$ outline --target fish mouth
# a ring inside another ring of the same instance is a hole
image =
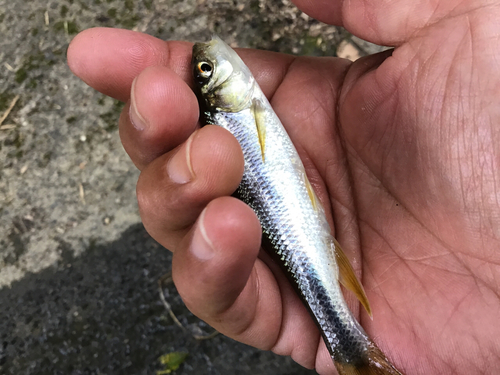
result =
[[[214,34],[209,42],[198,42],[193,45],[191,63],[194,76],[197,87],[207,103],[207,106],[213,109],[236,112],[245,107],[252,94],[254,79],[250,72],[243,62],[234,50],[225,43],[221,38]],[[210,65],[212,70],[211,74],[204,74],[206,71],[199,67],[206,63]],[[234,93],[230,95],[226,94],[231,91]]]
[[[206,58],[213,57],[214,51],[221,48],[226,49],[226,45],[220,37],[213,33],[210,40],[206,42],[196,42],[193,46],[192,52],[193,54],[193,62],[195,58],[200,59]]]
[[[210,40],[206,42],[196,42],[193,46],[191,63],[193,68],[195,68],[199,62],[209,62],[213,68],[213,77],[207,82],[203,82],[207,89],[209,89],[222,83],[230,76],[233,70],[232,65],[234,58],[231,54],[231,49],[222,39],[215,34],[213,34]],[[231,65],[231,69],[227,68]]]
[[[204,55],[209,46],[210,41],[208,42],[196,42],[193,46],[192,53],[193,57],[193,61],[197,56]]]

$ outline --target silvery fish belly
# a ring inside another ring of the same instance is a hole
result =
[[[309,182],[299,156],[287,133],[248,69],[236,53],[219,38],[215,36],[210,42],[194,44],[192,61],[195,80],[199,87],[202,105],[207,122],[225,128],[235,136],[242,148],[245,162],[244,175],[236,195],[255,211],[262,225],[264,246],[285,271],[319,327],[339,374],[400,374],[368,337],[349,310],[341,292],[339,281],[355,293],[370,314],[370,308],[363,289],[357,280],[348,261],[332,235],[324,211]]]

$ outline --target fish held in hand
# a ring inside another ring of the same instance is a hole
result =
[[[214,36],[210,42],[196,43],[193,48],[192,66],[204,117],[207,123],[218,125],[228,130],[235,136],[242,148],[245,164],[243,177],[236,194],[254,210],[260,221],[263,232],[263,246],[280,265],[304,302],[318,326],[338,372],[342,375],[384,375],[388,374],[401,375],[363,330],[348,308],[341,291],[340,282],[354,293],[371,316],[371,309],[364,291],[343,251],[333,237],[322,206],[309,181],[299,155],[279,119],[248,68],[234,51],[218,37]]]

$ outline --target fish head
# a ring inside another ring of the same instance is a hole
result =
[[[210,41],[205,43],[195,43],[193,47],[192,64],[194,78],[207,108],[210,111],[238,112],[246,108],[250,107],[252,94],[255,83],[253,76],[236,52],[230,47],[218,36],[214,35]]]

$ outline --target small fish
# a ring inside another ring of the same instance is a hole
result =
[[[333,237],[322,206],[309,181],[299,155],[280,121],[246,65],[233,50],[215,35],[210,42],[194,44],[192,66],[205,121],[225,128],[235,136],[242,148],[245,164],[243,177],[236,195],[253,209],[261,222],[263,233],[263,246],[280,265],[299,294],[318,326],[338,372],[342,375],[401,375],[364,331],[349,310],[343,297],[339,282],[353,291],[371,316],[370,306],[362,286],[357,279],[348,260]]]

